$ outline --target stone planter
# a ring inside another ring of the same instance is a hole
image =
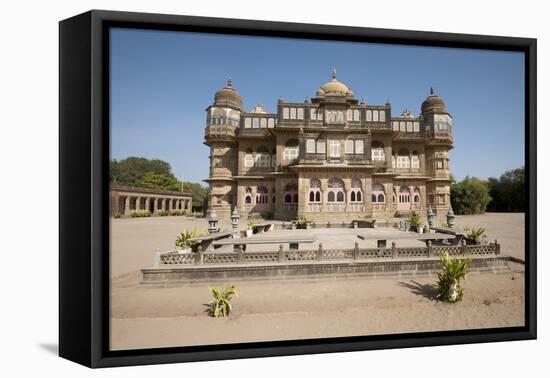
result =
[[[246,237],[251,237],[253,234],[253,229],[247,229],[245,232]]]
[[[417,232],[421,234],[423,234],[425,229],[426,228],[422,225],[417,227]]]

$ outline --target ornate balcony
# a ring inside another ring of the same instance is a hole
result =
[[[213,140],[234,141],[236,134],[236,128],[232,126],[226,125],[211,125],[205,128],[205,139],[208,141]]]

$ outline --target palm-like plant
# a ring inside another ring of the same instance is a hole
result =
[[[438,273],[438,279],[434,286],[436,293],[436,298],[444,302],[453,303],[460,301],[463,297],[464,291],[460,284],[461,280],[465,279],[468,268],[471,263],[471,259],[464,259],[452,258],[446,253],[439,256],[442,268],[441,272]]]
[[[467,232],[467,238],[474,241],[474,242],[478,242],[483,237],[485,232],[485,228],[479,227],[481,228],[474,228],[470,229],[469,227],[464,227],[464,231]]]
[[[192,247],[200,242],[197,241],[192,241],[189,239],[195,238],[201,236],[201,234],[200,230],[196,229],[195,229],[191,231],[186,229],[184,232],[180,233],[180,236],[176,239],[175,244],[177,247],[186,248]]]
[[[252,230],[257,223],[257,221],[253,219],[249,219],[251,220],[248,220],[247,225],[247,229]]]
[[[231,303],[230,302],[233,295],[238,296],[237,290],[234,285],[228,285],[223,291],[219,288],[213,287],[209,288],[214,299],[208,302],[209,309],[208,310],[208,314],[213,317],[227,317],[232,309]]]
[[[410,215],[409,220],[409,222],[411,226],[416,227],[420,226],[422,224],[422,220],[420,215],[418,213],[414,212]]]

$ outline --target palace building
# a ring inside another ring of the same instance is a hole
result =
[[[351,90],[337,79],[335,70],[331,80],[321,86],[312,99],[301,102],[287,102],[279,98],[276,113],[268,113],[260,106],[256,106],[249,112],[244,111],[242,99],[229,80],[225,87],[216,92],[213,103],[206,110],[205,144],[211,148],[209,177],[205,180],[209,185],[209,207],[214,208],[220,216],[227,217],[235,206],[243,219],[251,215],[284,220],[296,219],[301,216],[314,221],[350,221],[365,218],[390,218],[408,215],[415,210],[424,216],[428,206],[432,207],[438,221],[443,220],[450,206],[450,184],[448,151],[453,148],[452,117],[447,111],[444,101],[431,90],[417,116],[406,110],[396,117],[392,116],[391,103],[376,105],[357,100]]]

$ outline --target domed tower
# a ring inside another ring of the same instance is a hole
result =
[[[214,98],[214,103],[206,109],[207,115],[205,134],[205,144],[211,148],[209,178],[204,181],[209,182],[208,207],[215,208],[221,220],[229,219],[232,207],[236,204],[236,189],[231,177],[237,173],[236,135],[240,122],[240,116],[243,109],[242,99],[232,85],[231,79],[228,79],[226,86],[216,92]]]
[[[447,111],[445,103],[442,98],[434,94],[433,88],[430,88],[430,94],[421,105],[421,112],[422,122],[426,131],[427,144],[426,147],[426,174],[431,177],[427,183],[428,204],[431,205],[439,221],[444,221],[445,217],[450,206],[450,187],[449,150],[453,148],[452,121],[452,117]]]

